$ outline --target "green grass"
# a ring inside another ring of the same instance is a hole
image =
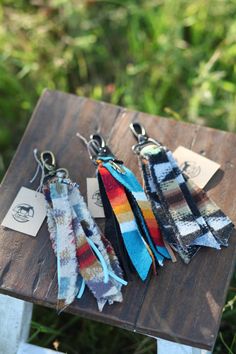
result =
[[[156,342],[153,339],[120,329],[92,321],[82,319],[78,317],[63,313],[59,316],[55,316],[55,311],[40,307],[37,307],[34,312],[34,320],[32,324],[30,342],[35,343],[44,347],[54,346],[58,344],[60,350],[70,354],[76,354],[83,353],[96,354],[100,353],[105,354],[118,354],[122,353],[131,354],[142,354],[155,353]],[[44,326],[40,325],[44,322]]]
[[[6,170],[38,98],[45,87],[74,93],[143,111],[236,132],[236,0],[113,0],[79,0],[1,0],[0,5],[0,179]],[[58,316],[51,310],[35,307],[31,333],[31,341],[51,348],[56,340],[60,342],[59,349],[72,353],[119,353],[155,353],[155,344],[153,340],[124,331],[87,321],[65,314]],[[220,354],[236,352],[236,312],[235,297],[236,279],[234,279],[228,297],[219,335],[214,352]]]

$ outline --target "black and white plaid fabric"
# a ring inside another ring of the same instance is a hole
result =
[[[234,226],[231,221],[207,195],[204,191],[199,188],[181,172],[171,152],[163,146],[151,143],[143,145],[139,150],[139,158],[145,185],[146,192],[152,204],[153,210],[161,228],[166,241],[177,251],[185,263],[188,263],[201,246],[209,247],[220,249],[222,245],[227,247],[229,237]]]

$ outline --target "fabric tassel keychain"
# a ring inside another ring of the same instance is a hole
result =
[[[102,200],[105,207],[105,215],[107,212],[107,208],[111,208],[117,222],[114,227],[118,227],[118,232],[123,240],[124,245],[132,264],[139,276],[144,281],[147,277],[152,264],[155,273],[156,271],[156,261],[162,266],[165,258],[170,259],[170,255],[163,241],[158,224],[152,211],[151,205],[146,196],[141,186],[132,172],[119,160],[115,157],[107,146],[104,140],[99,134],[95,134],[90,137],[91,141],[87,142],[79,133],[76,135],[86,142],[90,157],[97,166],[97,176]]]
[[[74,183],[69,179],[67,170],[62,168],[57,168],[54,155],[49,151],[42,152],[39,160],[36,149],[34,155],[38,165],[36,174],[30,182],[33,182],[41,167],[42,174],[41,177],[41,182],[38,190],[43,192],[46,200],[47,216],[48,228],[53,249],[57,258],[58,296],[58,309],[62,310],[73,302],[77,298],[81,298],[86,285],[89,288],[97,300],[99,311],[101,311],[106,303],[121,302],[122,298],[121,287],[127,283],[124,279],[118,260],[110,243],[101,232],[91,216],[80,192],[78,184]]]
[[[152,204],[153,211],[166,240],[179,254],[185,263],[189,263],[191,259],[201,246],[210,247],[217,249],[228,245],[228,240],[232,231],[234,226],[231,221],[207,195],[205,192],[195,185],[193,181],[186,176],[180,169],[170,150],[157,141],[150,138],[146,135],[145,130],[139,123],[132,123],[129,127],[139,142],[133,146],[133,150],[138,156],[147,195]]]

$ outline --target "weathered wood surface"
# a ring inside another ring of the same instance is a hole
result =
[[[236,135],[136,112],[129,111],[123,108],[57,92],[46,91],[40,100],[3,182],[0,189],[0,220],[1,222],[21,185],[32,188],[28,181],[33,175],[36,167],[31,153],[36,146],[40,150],[50,149],[55,153],[59,166],[68,168],[71,178],[79,182],[82,194],[86,196],[86,177],[94,176],[95,168],[89,160],[84,144],[74,135],[78,131],[87,137],[99,127],[113,151],[130,168],[140,176],[136,159],[131,150],[131,146],[135,143],[134,139],[128,128],[130,121],[138,120],[145,125],[147,132],[161,141],[172,149],[182,145],[206,156],[221,164],[224,173],[213,182],[209,194],[236,223],[236,189],[231,187],[236,173]],[[164,268],[160,269],[158,277],[153,276],[144,284],[136,278],[124,289],[124,303],[106,307],[103,312],[99,313],[93,296],[87,291],[80,301],[76,301],[68,308],[69,312],[128,329],[193,346],[211,349],[217,334],[228,285],[233,271],[236,255],[236,238],[234,234],[230,241],[230,247],[219,252],[208,249],[201,250],[188,267],[179,260],[177,264],[167,263]],[[33,238],[1,227],[0,232],[0,292],[46,306],[55,307],[57,290],[55,258],[50,245],[46,223],[44,223],[37,237]]]

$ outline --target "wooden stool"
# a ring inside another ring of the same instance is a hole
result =
[[[87,137],[99,128],[114,153],[140,178],[137,160],[130,148],[135,142],[128,127],[132,121],[137,120],[143,124],[150,135],[160,140],[172,150],[181,145],[200,153],[221,164],[223,172],[214,178],[208,186],[210,196],[236,224],[235,208],[236,190],[232,185],[236,174],[236,135],[211,129],[131,111],[127,109],[88,99],[58,92],[46,91],[40,100],[0,188],[0,222],[4,217],[21,186],[32,187],[29,182],[35,171],[35,163],[33,157],[33,150],[36,146],[39,150],[53,150],[59,166],[67,168],[72,179],[80,184],[81,193],[86,197],[86,177],[95,176],[95,168],[89,160],[86,148],[76,136],[77,131]],[[68,312],[165,340],[160,342],[160,353],[167,353],[165,347],[169,345],[168,353],[179,353],[176,345],[167,341],[175,342],[194,347],[212,350],[218,332],[222,310],[233,270],[236,256],[236,239],[233,233],[228,248],[224,248],[220,251],[209,249],[202,249],[187,267],[180,259],[177,263],[166,262],[164,268],[159,268],[158,277],[151,276],[144,284],[135,277],[123,290],[124,298],[123,303],[105,307],[102,313],[98,311],[96,301],[87,289],[81,300],[77,300],[67,310]],[[14,231],[1,227],[0,232],[0,292],[15,297],[34,303],[55,308],[57,295],[56,260],[51,247],[46,223],[45,221],[36,238],[26,236]],[[182,346],[183,352],[189,353],[188,347]],[[104,218],[99,221],[102,228],[105,222]]]

